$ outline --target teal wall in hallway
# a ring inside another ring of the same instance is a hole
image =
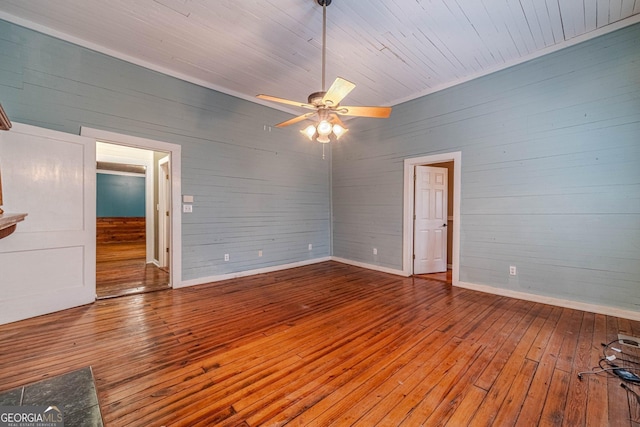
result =
[[[96,213],[97,217],[145,217],[145,177],[131,176],[112,174],[97,173],[96,182],[96,196],[97,200]]]

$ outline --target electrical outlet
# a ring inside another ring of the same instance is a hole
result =
[[[192,213],[193,211],[193,206],[189,204],[185,204],[184,206],[183,204],[183,212],[186,213]]]
[[[377,252],[377,248],[373,248],[373,255],[377,255],[378,251]]]
[[[262,257],[263,253],[263,251],[261,250],[258,251],[258,256],[261,257]]]
[[[509,269],[509,273],[511,276],[515,276],[517,275],[517,271],[516,266],[510,266]]]
[[[229,261],[230,257],[229,259],[229,254],[225,254],[224,257],[224,261]]]
[[[310,242],[308,245],[308,250],[312,250],[312,245]]]

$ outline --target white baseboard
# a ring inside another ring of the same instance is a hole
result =
[[[633,320],[640,321],[640,312],[609,306],[588,303],[547,296],[528,293],[524,292],[465,282],[456,282],[454,286],[487,293],[540,303],[584,311],[611,316],[619,317]]]
[[[318,258],[287,264],[274,266],[251,270],[237,272],[220,275],[206,277],[182,281],[182,282],[173,286],[175,288],[179,288],[198,285],[215,282],[231,279],[272,272],[298,267],[314,264],[331,260],[331,257],[324,257],[322,258]]]
[[[405,277],[409,276],[403,271],[380,266],[361,262],[351,260],[332,256],[330,259],[334,261],[346,264],[364,268],[392,274],[399,275]]]

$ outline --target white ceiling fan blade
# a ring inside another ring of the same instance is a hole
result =
[[[307,103],[303,103],[286,99],[262,94],[256,96],[257,98],[269,101],[281,103],[300,107],[310,109],[315,109],[316,107],[312,105]]]
[[[341,106],[334,111],[340,115],[361,117],[382,118],[387,118],[391,115],[392,107],[385,107],[363,106]]]
[[[338,105],[355,87],[355,84],[342,78],[338,77],[333,83],[322,99],[323,105],[330,107]]]
[[[316,114],[315,110],[314,112],[307,113],[293,118],[275,125],[275,127],[282,128],[280,127],[285,127],[299,122],[304,120]]]

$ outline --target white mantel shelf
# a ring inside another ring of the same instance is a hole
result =
[[[14,213],[5,213],[0,215],[0,239],[6,237],[14,232],[16,228],[17,223],[23,221],[28,214],[24,213],[12,214]]]

